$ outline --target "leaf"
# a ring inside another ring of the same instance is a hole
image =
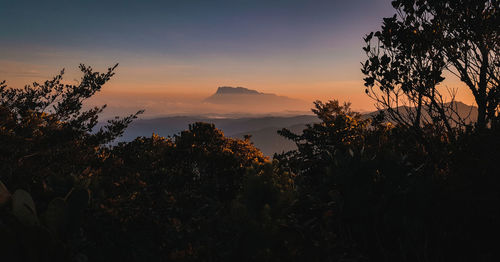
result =
[[[371,32],[371,33],[367,35],[364,39],[365,42],[370,42],[374,34],[374,32]]]
[[[29,193],[21,189],[20,189],[15,191],[15,192],[12,196],[12,212],[17,219],[22,223],[26,225],[38,225],[39,223],[36,212],[34,201]]]

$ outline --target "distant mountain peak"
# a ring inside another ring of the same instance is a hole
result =
[[[220,86],[215,93],[203,100],[203,102],[215,105],[226,105],[231,106],[231,110],[236,111],[252,110],[253,112],[266,109],[269,112],[281,112],[287,110],[305,110],[309,107],[309,103],[298,99],[295,99],[271,93],[266,93],[255,90],[242,87]]]
[[[240,105],[245,104],[249,105],[264,104],[281,104],[285,103],[292,104],[298,101],[284,96],[279,96],[275,94],[259,92],[259,91],[242,87],[220,86],[214,94],[204,100],[206,102],[216,104],[236,104]]]
[[[223,86],[218,88],[215,94],[263,94],[255,90],[249,89],[242,87],[235,87],[227,86]]]

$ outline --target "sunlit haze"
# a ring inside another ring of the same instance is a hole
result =
[[[109,104],[108,113],[120,113],[145,108],[149,115],[162,115],[222,112],[233,113],[243,110],[204,106],[198,102],[216,92],[218,86],[242,86],[247,88],[303,100],[312,106],[312,101],[335,99],[352,102],[354,109],[365,111],[373,110],[373,102],[364,93],[360,64],[365,58],[362,38],[366,33],[379,29],[383,17],[392,15],[393,11],[389,0],[354,0],[350,1],[302,0],[255,1],[245,0],[216,1],[45,1],[0,0],[0,79],[6,79],[9,86],[20,87],[34,81],[43,81],[58,73],[62,68],[66,69],[65,81],[76,81],[79,77],[78,64],[83,63],[101,71],[119,62],[115,77],[91,102]],[[467,93],[460,93],[457,99],[468,103],[472,101]]]

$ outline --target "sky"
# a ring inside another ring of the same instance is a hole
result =
[[[308,101],[336,99],[352,102],[354,109],[371,110],[374,103],[365,95],[360,64],[365,59],[362,36],[379,28],[383,18],[394,14],[389,0],[210,0],[168,0],[162,1],[140,0],[92,0],[52,1],[0,0],[0,79],[5,79],[10,86],[21,87],[34,81],[44,81],[65,68],[67,81],[76,81],[79,77],[77,68],[80,62],[102,71],[119,62],[115,76],[97,97],[95,101],[114,104],[118,108],[125,105],[134,107],[147,103],[161,104],[165,97],[170,101],[202,98],[214,93],[218,86],[242,86],[268,93],[274,93]],[[173,114],[179,108],[163,108]],[[141,97],[140,101],[134,102],[134,97]]]

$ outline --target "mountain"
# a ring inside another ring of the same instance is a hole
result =
[[[265,93],[261,93],[255,90],[248,89],[243,87],[233,87],[226,86],[222,87],[219,87],[215,94],[216,95],[238,94],[240,95],[244,94],[248,94],[255,95],[263,94]]]
[[[279,153],[293,149],[295,149],[294,143],[285,139],[277,134],[277,131],[283,128],[288,128],[294,131],[300,132],[308,123],[318,122],[317,116],[312,115],[298,115],[294,116],[265,116],[253,117],[231,118],[215,118],[204,116],[183,116],[165,117],[149,119],[139,119],[133,122],[126,130],[123,136],[118,139],[118,142],[123,141],[130,141],[139,136],[150,136],[154,133],[163,136],[172,136],[188,128],[189,124],[196,122],[203,122],[212,123],[224,132],[226,136],[238,138],[243,138],[246,134],[253,135],[251,139],[255,146],[263,151],[263,153],[270,156],[277,152]]]
[[[188,116],[178,116],[164,117],[149,119],[140,119],[133,122],[126,130],[123,136],[117,141],[130,141],[139,136],[150,136],[154,133],[163,136],[172,136],[188,128],[189,124],[197,122],[203,122],[212,123],[224,132],[226,136],[237,138],[242,138],[246,135],[251,135],[251,141],[266,155],[271,156],[275,153],[296,149],[296,145],[291,141],[284,138],[278,135],[276,131],[286,128],[295,133],[301,133],[307,124],[319,122],[319,119],[314,115],[272,116],[225,115],[207,114],[208,115]],[[474,121],[477,117],[477,108],[457,101],[454,107],[462,118],[469,116],[469,119]],[[243,88],[223,88],[220,92],[224,94],[232,94],[235,92],[241,94],[248,95],[261,96],[260,92]],[[366,118],[376,115],[379,111],[363,114]]]
[[[457,101],[452,103],[454,104],[449,103],[445,103],[445,108],[447,108],[446,114],[456,120],[460,119],[467,124],[471,122],[476,122],[478,113],[476,106],[468,105],[459,101]],[[402,106],[397,109],[404,117],[410,112],[414,112],[415,108],[406,106]],[[369,113],[365,114],[368,118],[376,115],[379,111],[383,111],[385,110],[376,111]],[[423,118],[429,119],[429,116],[425,110],[421,112]]]
[[[304,111],[304,108],[310,107],[309,103],[298,99],[294,99],[284,96],[268,93],[263,93],[256,90],[249,89],[242,87],[234,87],[224,86],[217,89],[216,93],[205,99],[203,102],[212,104],[223,105],[233,105],[237,107],[245,106],[260,107],[264,107],[269,108],[269,111],[295,110],[299,109]]]
[[[314,119],[310,119],[307,123],[296,124],[291,126],[273,127],[269,127],[258,130],[249,131],[233,135],[232,137],[243,139],[245,135],[251,135],[251,140],[257,148],[259,148],[266,156],[271,156],[275,153],[287,152],[298,148],[294,142],[283,137],[278,134],[277,131],[286,128],[295,133],[300,134],[306,128],[306,124],[309,124],[314,122],[318,122],[318,118]]]

